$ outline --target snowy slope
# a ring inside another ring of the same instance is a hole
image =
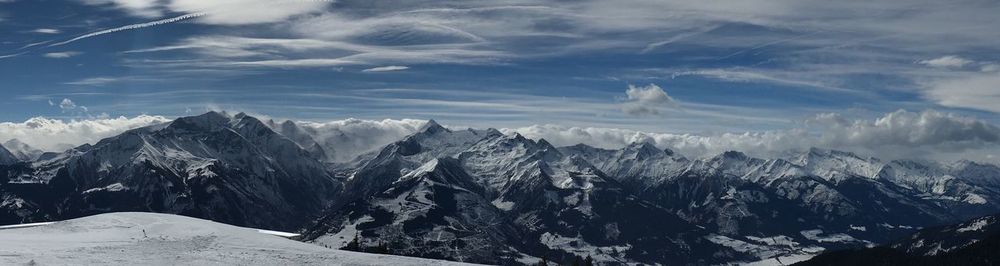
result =
[[[36,159],[40,157],[44,152],[31,146],[16,139],[11,139],[1,145],[6,148],[17,158],[22,161],[31,161]]]
[[[709,234],[668,211],[632,196],[617,182],[606,175],[581,156],[564,154],[544,140],[531,140],[517,134],[505,135],[496,130],[449,130],[431,122],[419,132],[384,148],[364,164],[348,181],[349,202],[334,209],[305,233],[306,240],[341,247],[355,234],[426,252],[424,256],[442,256],[471,259],[486,263],[536,263],[542,256],[561,262],[568,262],[578,256],[593,255],[595,261],[603,263],[654,263],[673,260],[725,262],[725,258],[713,258],[711,254],[725,247],[700,238]],[[668,156],[664,150],[636,147],[641,154],[625,154],[631,157]],[[638,223],[634,221],[657,221],[653,223]],[[739,253],[729,257],[743,258]],[[466,250],[459,254],[452,254],[457,250]]]
[[[254,229],[232,226],[194,218],[174,215],[147,213],[110,213],[63,221],[36,227],[0,230],[0,264],[7,265],[467,265],[461,263],[415,258],[358,253],[329,249],[258,232]]]
[[[971,220],[956,224],[938,227],[929,228],[919,231],[908,237],[895,242],[889,245],[890,247],[912,254],[927,256],[940,254],[958,249],[1000,234],[1000,215],[993,215],[976,218]]]
[[[8,165],[16,163],[20,161],[17,157],[6,148],[2,145],[0,145],[0,165]]]
[[[921,228],[994,213],[1000,208],[1000,167],[964,161],[951,164],[905,160],[885,161],[834,150],[810,149],[779,158],[757,158],[734,150],[711,157],[691,159],[648,143],[634,143],[618,149],[601,149],[584,145],[556,148],[543,139],[535,140],[516,134],[506,135],[495,129],[448,129],[431,120],[411,134],[379,148],[354,143],[347,134],[319,135],[293,122],[263,122],[249,115],[214,112],[135,130],[57,154],[47,154],[26,163],[0,165],[0,223],[22,223],[63,219],[116,211],[148,211],[183,214],[232,224],[290,231],[303,230],[305,239],[324,245],[342,247],[358,233],[367,240],[396,245],[396,253],[494,263],[533,263],[545,257],[554,262],[570,263],[577,256],[592,255],[596,262],[629,264],[675,262],[702,264],[802,259],[823,250],[861,247],[892,240]],[[349,161],[333,147],[349,147],[350,154],[375,150]]]
[[[224,113],[210,112],[203,115],[179,118],[169,123],[131,130],[91,145],[84,145],[49,159],[32,162],[29,167],[11,169],[0,174],[1,188],[27,204],[41,205],[44,213],[9,210],[26,204],[8,204],[0,205],[16,216],[0,215],[0,220],[40,221],[53,218],[64,219],[115,211],[149,211],[184,214],[233,224],[275,229],[295,230],[329,205],[342,185],[315,156],[288,138],[272,130],[259,120],[246,114],[229,115]]]

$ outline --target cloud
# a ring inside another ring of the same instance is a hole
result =
[[[300,38],[253,38],[211,35],[188,38],[169,46],[127,51],[128,54],[183,50],[190,50],[202,56],[197,60],[165,62],[156,65],[156,67],[189,69],[220,68],[319,68],[352,65],[373,65],[417,63],[489,64],[494,64],[503,58],[509,58],[508,54],[453,45],[383,46],[357,44],[340,41]]]
[[[345,161],[353,159],[357,156],[375,150],[416,132],[425,124],[426,120],[403,119],[399,120],[386,119],[377,121],[356,119],[337,120],[324,122],[298,122],[299,125],[324,147],[325,151],[337,161]]]
[[[163,11],[157,7],[160,5],[159,0],[79,0],[82,2],[89,5],[106,6],[116,7],[124,10],[130,14],[137,16],[149,18],[158,17],[162,15]]]
[[[126,130],[145,126],[167,122],[169,119],[159,116],[153,116],[142,115],[130,118],[125,117],[81,120],[62,120],[39,117],[32,118],[22,122],[0,122],[0,136],[9,139],[17,139],[31,146],[47,151],[60,151],[70,146],[74,146],[86,143],[96,143],[98,140],[116,135]]]
[[[622,110],[629,115],[655,115],[660,114],[662,108],[679,108],[679,104],[661,88],[653,83],[646,86],[639,86],[629,85],[626,91],[627,96],[626,101],[623,105]]]
[[[52,52],[43,54],[44,57],[56,59],[60,59],[73,57],[82,54],[81,52],[72,51],[69,51],[65,52]]]
[[[383,66],[381,67],[376,67],[362,70],[362,72],[382,72],[399,71],[409,69],[409,67],[405,66]]]
[[[62,32],[58,29],[50,28],[40,28],[32,31],[33,33],[48,34],[58,34]]]
[[[974,61],[956,56],[952,55],[947,55],[939,58],[924,60],[917,62],[929,66],[943,68],[960,68],[970,64],[974,63]]]
[[[166,13],[205,14],[198,21],[199,23],[221,25],[239,25],[276,22],[284,21],[290,17],[314,12],[323,11],[326,6],[334,2],[330,0],[215,0],[211,1],[189,0],[81,0],[84,4],[113,6],[122,9],[135,16],[150,18],[160,17]]]
[[[101,86],[106,85],[110,83],[116,82],[121,80],[120,78],[104,77],[94,77],[90,78],[87,78],[75,81],[63,83],[65,84],[72,85],[95,86]]]
[[[50,47],[60,46],[81,40],[106,34],[117,33],[115,32],[134,30],[177,22],[198,17],[204,15],[203,13],[192,13],[170,18],[147,22],[143,23],[131,24],[113,28],[89,33],[65,41],[47,45]]]
[[[72,110],[77,108],[77,105],[71,100],[67,98],[64,98],[59,104],[59,108],[63,110],[63,111],[67,111]]]
[[[700,157],[713,156],[724,151],[732,150],[743,151],[758,156],[770,157],[782,155],[791,150],[801,150],[816,147],[852,151],[863,155],[876,156],[886,159],[926,159],[949,160],[966,159],[995,162],[1000,145],[1000,126],[972,118],[930,110],[915,112],[900,110],[872,119],[849,119],[835,113],[820,114],[808,120],[806,126],[781,130],[708,134],[688,134],[654,133],[624,129],[562,126],[558,125],[535,125],[527,127],[504,129],[505,133],[517,132],[529,138],[543,138],[556,145],[571,145],[582,143],[599,147],[616,149],[633,142],[651,142],[662,148],[670,148],[687,156]]]
[[[805,120],[800,126],[778,130],[694,134],[690,133],[661,133],[618,128],[586,127],[540,124],[521,127],[499,128],[506,134],[518,133],[533,139],[545,139],[557,146],[564,146],[582,143],[602,148],[617,149],[634,142],[651,142],[662,148],[668,148],[689,157],[710,157],[729,150],[743,151],[755,156],[768,157],[785,156],[789,151],[804,150],[813,147],[850,151],[865,156],[875,156],[884,159],[927,159],[951,161],[965,159],[988,162],[1000,162],[1000,126],[982,120],[950,113],[928,110],[917,112],[899,110],[871,118],[851,118],[839,113],[822,113]],[[165,117],[143,115],[132,118],[125,117],[66,121],[36,117],[22,123],[0,123],[0,136],[18,139],[30,145],[51,151],[85,143],[93,143],[103,138],[115,135],[125,130],[170,121]],[[321,122],[302,121],[297,123],[318,142],[336,161],[347,161],[365,153],[371,152],[418,131],[427,120],[407,119],[364,120],[354,118]]]
[[[323,11],[333,1],[315,0],[217,0],[210,1],[195,0],[172,0],[166,5],[171,11],[190,13],[206,13],[204,17],[198,20],[199,23],[223,25],[233,25],[267,23],[284,21],[293,16]]]
[[[961,75],[957,77],[940,79],[924,83],[925,89],[922,93],[924,98],[934,102],[943,106],[975,109],[989,111],[996,113],[1000,113],[1000,82],[1000,73],[994,72],[979,72],[969,74]]]

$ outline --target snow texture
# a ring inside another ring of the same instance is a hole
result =
[[[175,215],[146,213],[110,213],[53,223],[48,225],[25,228],[0,230],[0,264],[8,265],[238,265],[469,265],[462,263],[385,255],[366,254],[329,249],[258,232],[254,229],[232,226],[204,220]]]

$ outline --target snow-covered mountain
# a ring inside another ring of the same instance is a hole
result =
[[[1,145],[6,148],[14,157],[21,161],[31,161],[39,158],[44,152],[31,146],[16,139],[11,139]]]
[[[8,168],[2,177],[7,206],[15,215],[2,217],[4,221],[18,222],[59,218],[68,218],[113,211],[149,211],[181,214],[234,224],[277,229],[296,229],[329,205],[341,188],[341,184],[315,156],[288,138],[275,132],[257,119],[243,114],[233,115],[211,112],[200,116],[179,118],[169,123],[131,130],[117,136],[105,139],[93,145],[83,145],[46,160],[37,160],[28,165],[18,165]],[[32,209],[34,205],[43,206],[40,210]]]
[[[601,263],[653,263],[667,261],[724,262],[710,254],[727,248],[706,239],[710,233],[682,219],[670,211],[633,197],[616,181],[579,156],[567,156],[544,140],[534,141],[519,135],[505,135],[496,130],[451,130],[431,122],[419,132],[383,149],[360,167],[347,183],[348,204],[338,207],[305,234],[307,240],[328,245],[345,245],[357,231],[398,246],[429,253],[423,256],[448,256],[486,263],[533,263],[544,257],[557,261],[569,261],[578,256],[590,256]],[[638,224],[633,221],[656,221]]]
[[[950,163],[899,160],[884,161],[835,150],[816,149],[794,152],[779,158],[756,158],[734,150],[706,158],[690,158],[648,143],[635,143],[619,149],[600,149],[581,144],[558,148],[542,139],[535,140],[490,129],[448,129],[431,120],[413,134],[378,148],[351,143],[347,134],[322,134],[293,122],[262,121],[251,116],[212,112],[135,130],[60,153],[50,153],[18,163],[0,164],[0,221],[7,223],[54,220],[115,211],[149,211],[180,214],[240,225],[302,231],[305,240],[323,246],[344,247],[358,237],[362,243],[387,246],[396,254],[498,264],[531,264],[543,259],[564,264],[587,255],[600,264],[707,264],[760,261],[765,263],[803,260],[822,251],[887,243],[918,229],[1000,212],[1000,167],[966,161]],[[349,160],[332,147],[350,147],[348,154],[373,150]]]
[[[0,145],[0,165],[8,165],[16,163],[21,160],[17,157],[3,145]]]
[[[1000,246],[1000,215],[991,215],[972,219],[959,223],[923,229],[879,247],[831,252],[801,263],[801,265],[996,265],[1000,255],[997,251]]]

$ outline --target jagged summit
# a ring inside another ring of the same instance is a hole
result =
[[[167,126],[155,126],[131,130],[114,137],[104,139],[93,145],[85,145],[63,153],[49,160],[34,162],[27,171],[34,173],[32,182],[52,185],[57,191],[40,194],[25,194],[27,198],[52,197],[65,202],[55,210],[58,215],[72,217],[97,212],[121,210],[151,210],[170,213],[180,213],[229,223],[281,229],[288,229],[306,222],[303,218],[324,208],[340,188],[341,183],[331,175],[327,167],[289,139],[272,130],[259,120],[246,114],[230,117],[214,111],[202,115],[178,118]],[[118,200],[108,201],[104,198],[113,198]]]
[[[435,121],[436,120],[430,119],[432,120],[428,120],[422,127],[418,129],[418,132],[425,132],[429,134],[435,134],[441,132],[450,132],[450,130],[442,126]]]
[[[1000,210],[1000,167],[966,161],[947,164],[909,160],[882,161],[836,150],[811,149],[775,158],[758,158],[739,151],[726,151],[707,158],[686,158],[646,140],[610,149],[581,144],[556,148],[546,139],[531,139],[517,133],[504,134],[498,129],[448,129],[432,121],[377,149],[348,163],[333,163],[322,160],[324,149],[316,143],[317,128],[290,121],[261,120],[248,114],[207,113],[130,131],[39,160],[0,166],[0,222],[19,222],[57,219],[117,210],[142,210],[182,214],[230,223],[296,230],[315,217],[324,217],[305,229],[307,240],[340,248],[357,235],[390,243],[408,255],[442,257],[496,264],[512,262],[531,263],[544,256],[562,261],[589,254],[600,263],[652,264],[677,261],[695,264],[722,264],[753,261],[780,256],[807,256],[823,250],[857,247],[890,239],[913,229]],[[342,132],[333,131],[323,141],[353,141]]]
[[[204,131],[214,131],[226,127],[232,120],[231,118],[223,113],[214,111],[210,111],[201,115],[178,118],[171,122],[167,128],[176,130],[197,131],[201,130]]]
[[[637,158],[646,158],[653,157],[661,155],[670,155],[656,147],[652,143],[646,142],[633,142],[628,145],[623,149],[634,153]]]

